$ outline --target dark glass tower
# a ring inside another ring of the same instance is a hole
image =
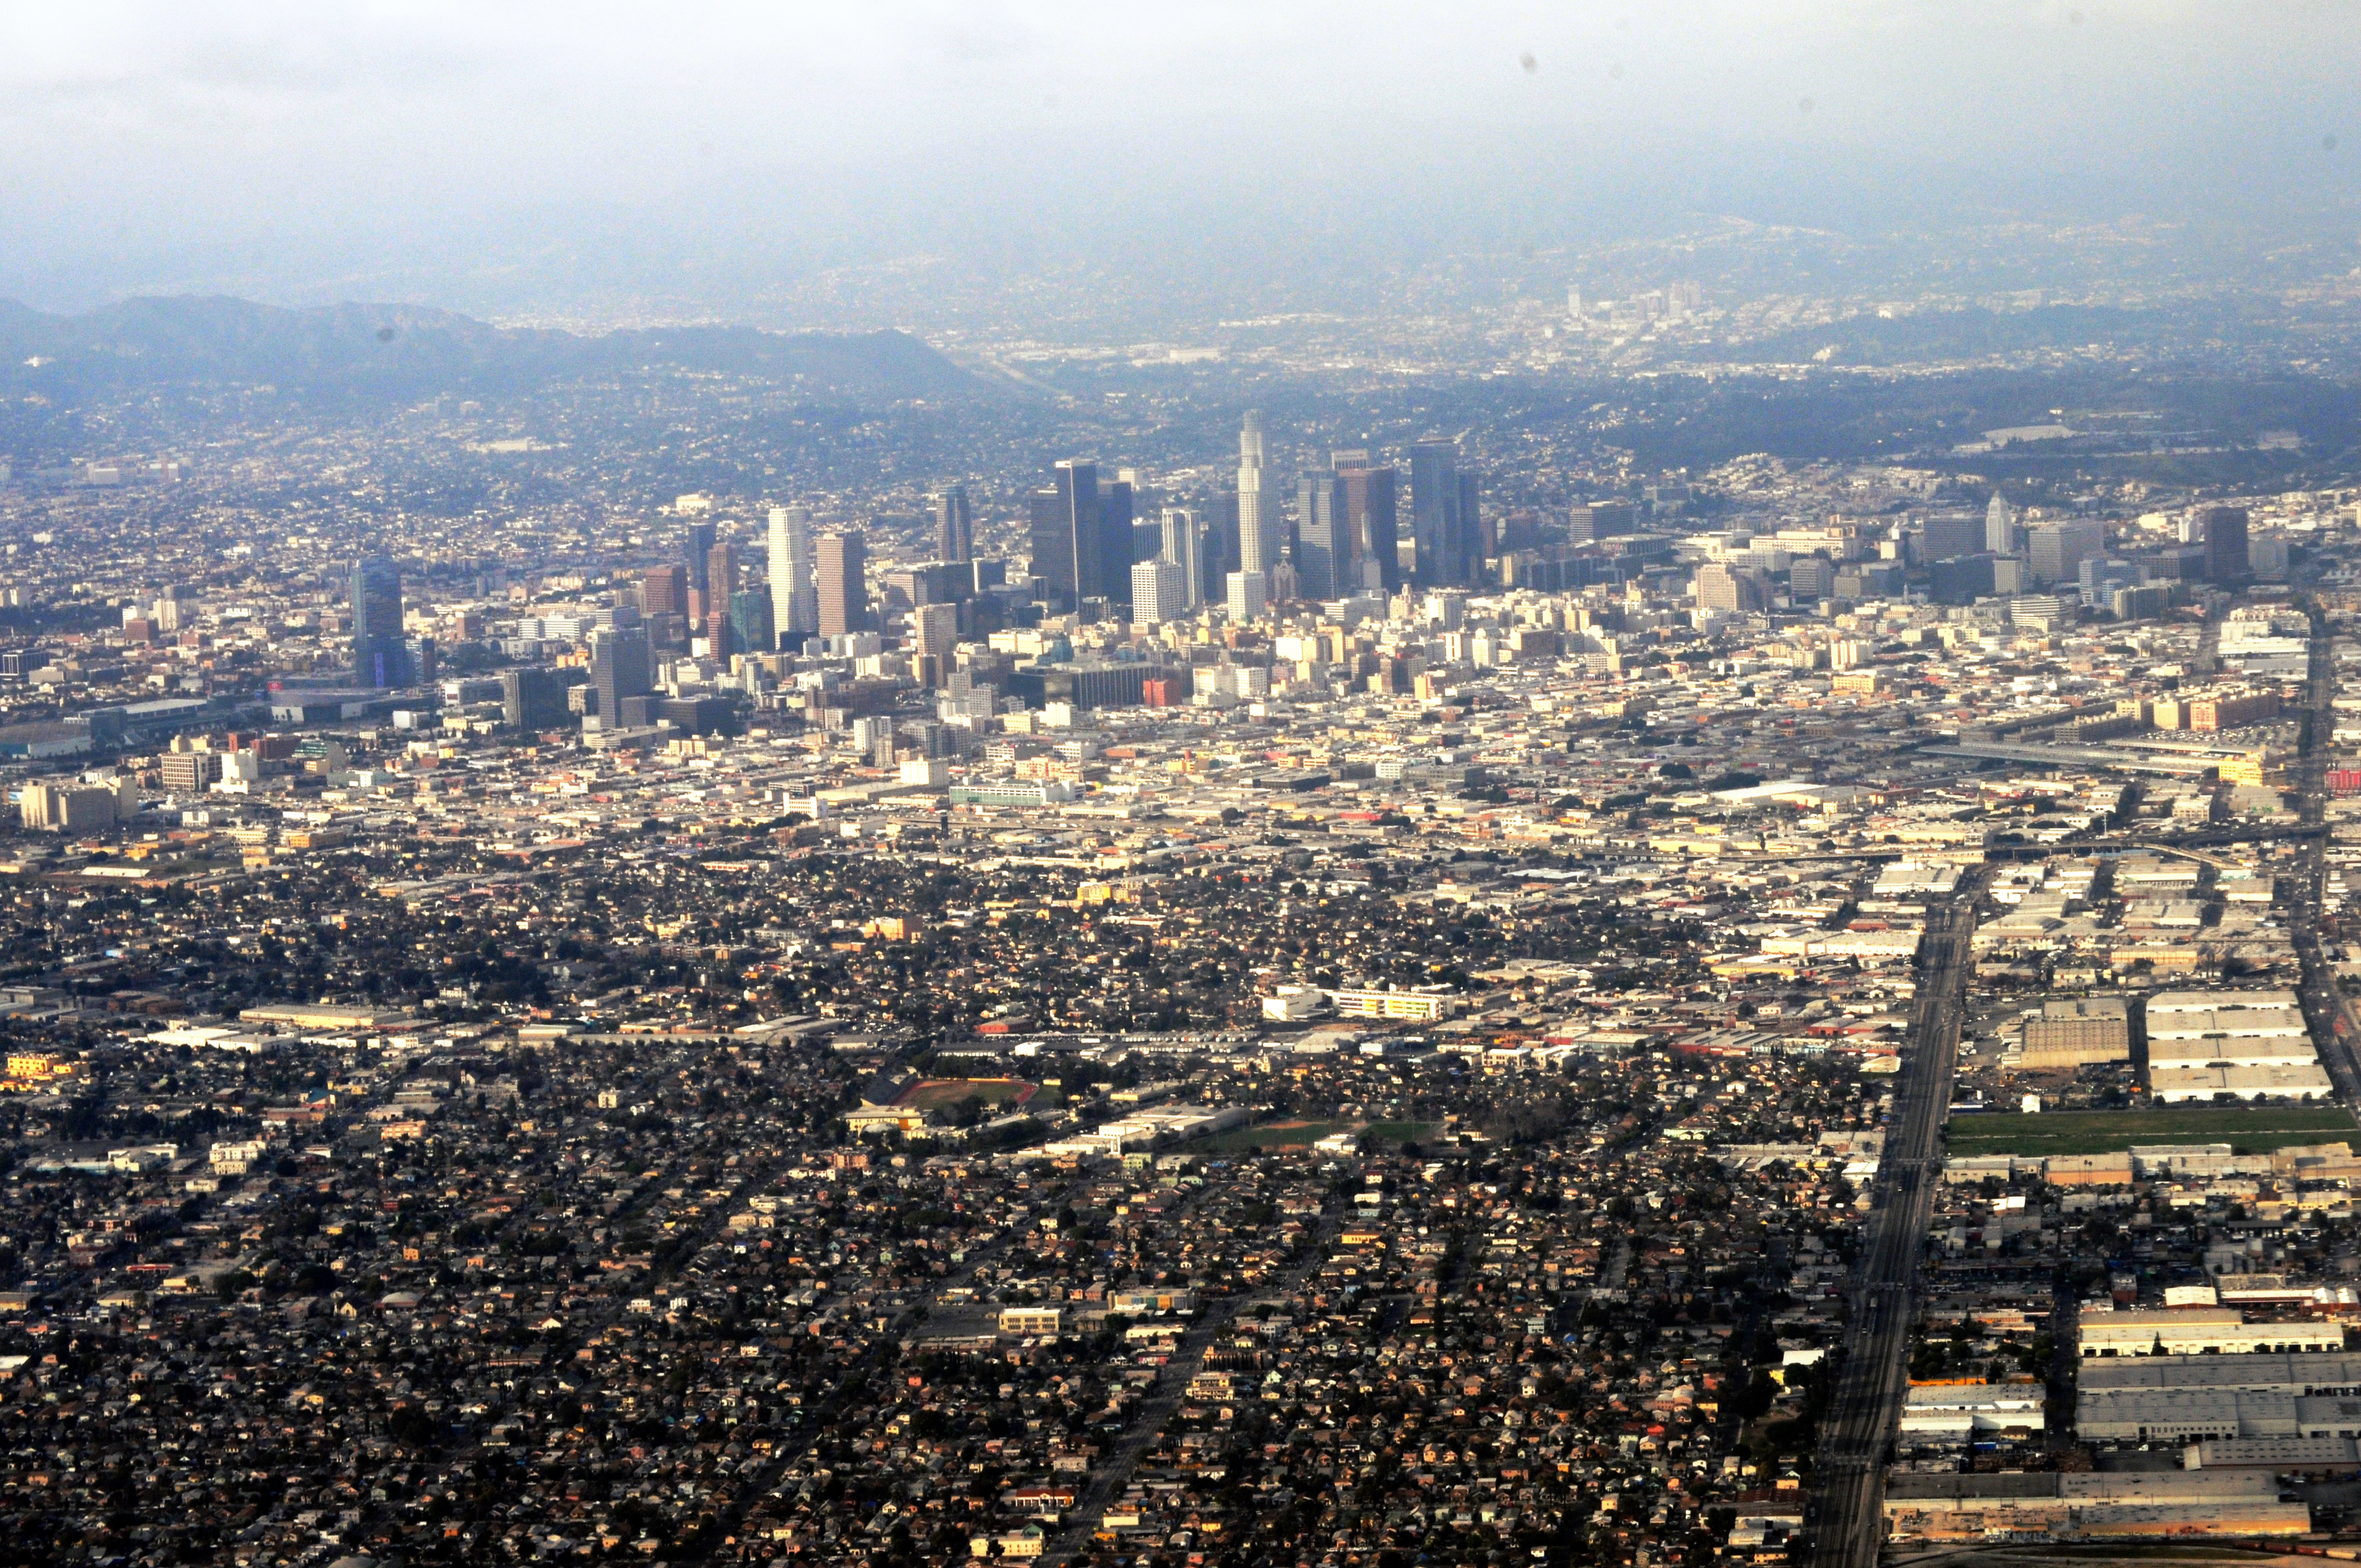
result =
[[[636,625],[594,630],[589,641],[591,675],[597,696],[601,725],[608,729],[620,728],[620,699],[644,695],[652,689],[652,669],[649,644],[644,629]]]
[[[362,559],[355,572],[352,596],[354,677],[357,685],[378,688],[396,687],[406,684],[406,651],[402,627],[402,604],[399,570],[391,560],[379,555]]]
[[[973,558],[972,521],[968,496],[962,485],[950,485],[941,492],[937,504],[937,558],[945,562],[967,562]]]

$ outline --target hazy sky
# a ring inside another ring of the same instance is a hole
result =
[[[1680,203],[1836,223],[1920,222],[1961,201],[2103,217],[2125,210],[2285,212],[2356,223],[2361,5],[2321,4],[1798,0],[1598,5],[1465,0],[1453,4],[949,3],[614,5],[589,4],[102,4],[0,5],[0,293],[68,308],[137,291],[218,286],[289,301],[392,294],[548,303],[572,289],[723,290],[763,271],[1003,242],[1031,257],[1085,228],[1137,242],[1172,216],[1217,245],[1304,200],[1411,225],[1429,247],[1486,242],[1536,205],[1564,204],[1553,222],[1611,224],[1615,208],[1676,186]]]

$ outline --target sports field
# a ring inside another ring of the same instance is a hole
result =
[[[2333,1105],[2288,1108],[2167,1108],[2141,1111],[2015,1114],[1975,1113],[1952,1116],[1946,1127],[1947,1153],[1953,1157],[2002,1154],[2026,1156],[2097,1154],[2125,1150],[2135,1145],[2227,1143],[2239,1154],[2264,1153],[2283,1146],[2344,1141],[2361,1143],[2361,1131],[2349,1113]]]
[[[1257,1149],[1305,1148],[1334,1133],[1353,1131],[1359,1124],[1347,1120],[1314,1120],[1292,1119],[1233,1129],[1179,1146],[1178,1153],[1235,1153]]]
[[[972,1096],[994,1108],[1005,1104],[1022,1105],[1030,1101],[1039,1087],[1030,1082],[1010,1079],[926,1079],[912,1083],[895,1098],[896,1104],[922,1110],[939,1110],[952,1106]]]

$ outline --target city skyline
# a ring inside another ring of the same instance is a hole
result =
[[[1876,1568],[1958,1556],[2338,1554],[2361,1516],[2361,356],[2352,8],[2044,0],[1976,8],[1842,0],[1104,6],[1041,0],[691,7],[118,4],[0,19],[0,1500],[11,1561],[168,1568],[643,1563],[690,1568]]]

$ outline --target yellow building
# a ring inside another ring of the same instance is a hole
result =
[[[2224,761],[2217,765],[2217,774],[2223,782],[2257,787],[2276,786],[2283,782],[2283,771],[2279,765],[2279,759],[2267,750],[2259,750],[2239,757]]]
[[[0,1081],[0,1090],[19,1091],[41,1088],[71,1077],[75,1071],[75,1064],[45,1054],[36,1053],[12,1053],[6,1058],[5,1081]]]

